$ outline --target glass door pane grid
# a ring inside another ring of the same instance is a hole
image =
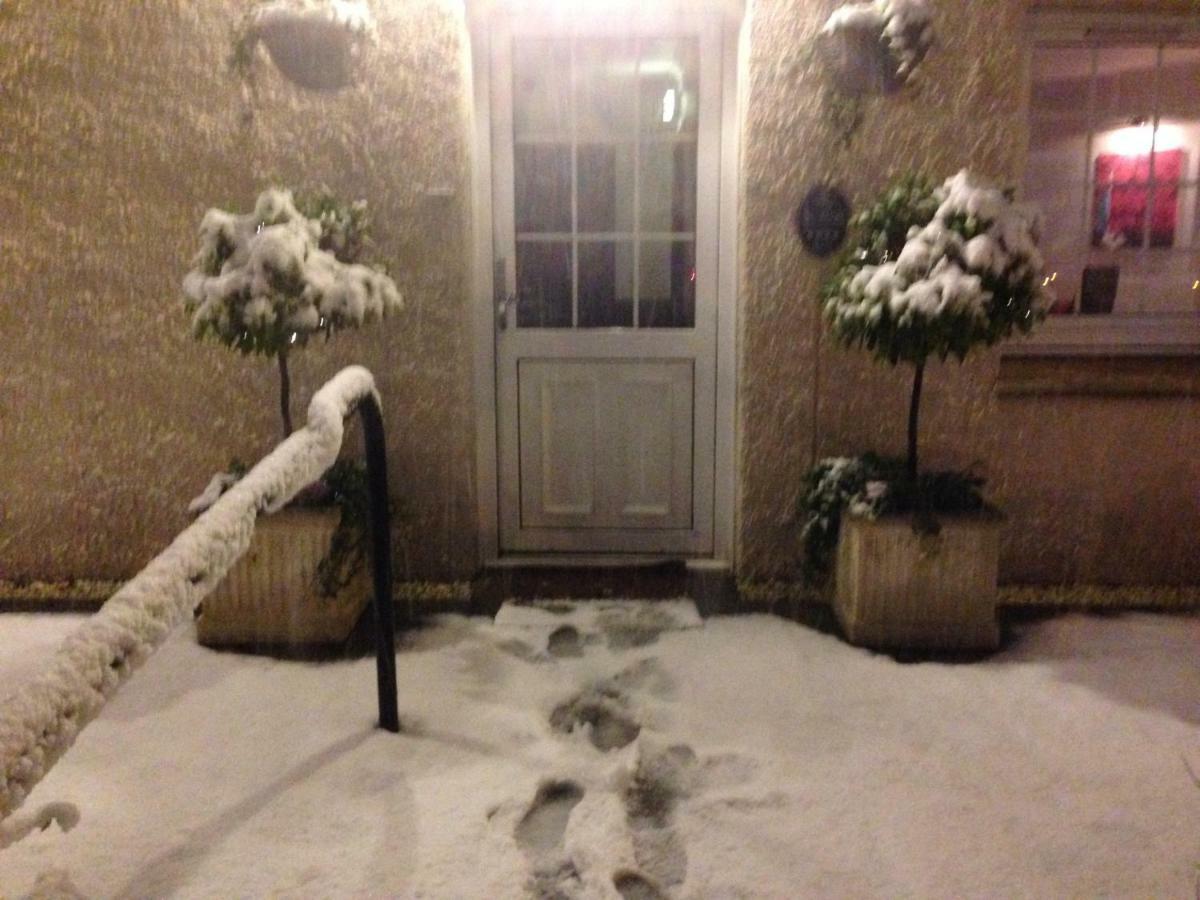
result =
[[[645,128],[642,115],[641,79],[645,44],[662,36],[636,37],[634,42],[633,129],[631,134],[589,135],[581,139],[579,119],[580,84],[579,39],[572,35],[568,41],[569,95],[567,99],[567,135],[544,131],[514,135],[516,146],[557,145],[568,144],[570,161],[570,231],[516,231],[515,238],[520,244],[569,243],[571,256],[570,288],[571,292],[571,328],[580,328],[580,244],[612,243],[615,247],[627,244],[631,251],[632,318],[627,327],[642,328],[641,319],[643,243],[648,241],[674,245],[686,243],[695,246],[696,231],[643,230],[643,143],[649,146],[681,146],[695,144],[698,137],[691,133],[665,133]],[[632,145],[632,231],[580,231],[580,148],[582,144],[615,146]],[[693,175],[693,191],[699,188]]]
[[[572,328],[578,328],[579,316],[579,249],[577,236],[579,219],[578,208],[578,175],[577,98],[579,82],[576,55],[576,40],[573,35],[569,41],[569,55],[570,89],[568,99],[570,139],[571,180],[571,226],[572,298]]]

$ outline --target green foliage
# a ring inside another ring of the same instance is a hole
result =
[[[936,185],[926,176],[914,173],[901,176],[872,204],[867,206],[852,218],[849,224],[851,233],[857,236],[856,246],[847,252],[847,262],[855,263],[860,269],[863,264],[879,264],[894,260],[898,257],[912,228],[925,226],[932,220],[940,205],[935,195]]]
[[[909,476],[905,459],[866,454],[860,457],[822,458],[805,476],[799,511],[804,522],[801,535],[804,552],[803,575],[810,586],[823,584],[831,571],[842,517],[846,512],[874,519],[885,514],[926,516],[980,512],[988,507],[981,493],[983,479],[967,473],[947,471],[921,473],[915,483]]]
[[[366,467],[362,461],[340,458],[315,482],[300,492],[287,506],[314,509],[338,508],[340,514],[338,524],[332,536],[329,550],[317,566],[316,579],[321,596],[331,598],[335,596],[352,581],[366,561],[370,527],[370,502]],[[230,462],[227,473],[235,478],[222,488],[226,490],[248,473],[249,467],[236,457]],[[389,500],[389,510],[395,515],[397,511]]]
[[[339,522],[332,536],[329,551],[318,564],[316,577],[321,595],[332,598],[350,583],[365,563],[369,536],[369,498],[365,465],[357,460],[339,459],[325,473],[318,482],[300,494],[292,503],[296,506],[314,508],[337,507],[340,513]]]
[[[320,223],[321,233],[318,244],[319,248],[334,255],[340,263],[355,263],[359,261],[365,247],[369,241],[370,221],[365,200],[350,202],[340,199],[327,187],[323,185],[315,192],[296,194],[296,209],[305,216]]]

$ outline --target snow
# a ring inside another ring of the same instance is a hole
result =
[[[845,29],[874,28],[881,30],[886,26],[887,19],[879,3],[873,2],[863,2],[844,5],[835,10],[822,28],[822,33],[829,34]]]
[[[211,332],[229,344],[252,335],[269,345],[280,317],[293,343],[319,331],[355,327],[378,320],[403,308],[402,298],[394,281],[378,269],[356,263],[344,263],[320,247],[321,222],[307,217],[297,209],[290,191],[269,188],[258,196],[253,213],[237,216],[218,209],[207,210],[200,225],[200,249],[182,283],[186,309],[192,314],[193,332],[199,336]]]
[[[903,326],[915,321],[932,322],[943,316],[963,316],[981,322],[987,319],[992,294],[984,288],[983,276],[993,277],[1017,288],[1041,271],[1044,261],[1037,247],[1041,221],[1033,208],[1009,202],[1001,190],[981,182],[964,170],[944,182],[935,193],[940,207],[928,225],[912,230],[895,261],[863,266],[848,283],[845,292],[826,301],[826,313],[843,320],[878,319],[885,307],[891,318]],[[961,233],[964,228],[981,231],[968,239]]]
[[[903,79],[907,79],[924,58],[933,41],[933,15],[926,0],[871,0],[871,2],[850,3],[837,8],[823,26],[821,33],[827,35],[846,30],[870,30],[878,32],[881,41],[886,41],[889,51],[896,60],[897,74]]]
[[[366,0],[273,0],[263,4],[253,11],[252,24],[264,31],[280,23],[285,24],[297,19],[315,19],[328,22],[344,28],[351,33],[371,38],[375,37],[376,23]]]
[[[1071,616],[1020,625],[1014,645],[983,663],[902,665],[767,615],[719,619],[663,632],[649,643],[614,645],[583,623],[580,655],[553,656],[531,636],[536,623],[445,617],[403,640],[397,657],[403,734],[376,731],[373,660],[305,665],[208,651],[181,628],[35,791],[31,803],[71,800],[82,809],[82,822],[67,835],[49,828],[0,853],[0,895],[19,898],[36,883],[74,885],[83,896],[507,898],[545,896],[616,898],[615,880],[632,896],[641,878],[677,898],[1192,896],[1200,852],[1200,618],[1134,614],[1118,617]],[[0,616],[0,679],[35,669],[50,639],[79,626],[76,617]],[[549,724],[554,713],[588,692],[607,697],[641,726],[632,743],[603,753],[594,746],[586,724],[568,733]]]
[[[352,365],[338,373],[312,397],[306,427],[292,434],[210,507],[161,553],[107,601],[101,610],[73,631],[35,676],[10,693],[0,694],[0,822],[21,806],[31,790],[119,688],[212,589],[248,547],[258,511],[275,512],[316,479],[336,460],[342,441],[345,417],[364,396],[376,394],[372,377],[366,369]],[[21,830],[0,833],[0,847]]]

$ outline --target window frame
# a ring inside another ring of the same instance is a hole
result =
[[[1028,338],[1011,342],[1004,347],[1004,355],[1011,356],[1195,355],[1200,352],[1200,308],[1189,312],[1146,314],[1052,316]],[[1107,43],[1142,44],[1148,47],[1200,46],[1200,21],[1194,16],[1174,14],[1035,11],[1028,16],[1027,41],[1030,74],[1027,97],[1026,122],[1032,124],[1034,113],[1032,106],[1032,59],[1035,48],[1044,46],[1091,45]]]

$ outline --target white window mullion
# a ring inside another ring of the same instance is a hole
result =
[[[579,265],[578,158],[577,100],[578,78],[576,56],[576,39],[573,35],[569,42],[570,93],[569,100],[570,139],[571,229],[571,255],[572,277],[571,284],[572,328],[579,328]]]
[[[631,328],[640,328],[640,266],[641,242],[639,238],[641,227],[641,144],[640,85],[642,58],[642,39],[639,37],[635,44],[634,95],[633,172],[633,220],[632,265],[633,300]]]
[[[1160,43],[1156,49],[1156,59],[1152,90],[1153,102],[1151,122],[1151,138],[1146,205],[1143,224],[1143,239],[1139,255],[1143,264],[1149,259],[1153,229],[1153,216],[1157,200],[1157,162],[1158,132],[1161,120],[1161,84],[1164,55],[1164,46]],[[1139,312],[1143,311],[1143,298],[1139,296]]]
[[[1094,43],[1090,49],[1090,68],[1087,107],[1087,133],[1084,166],[1084,186],[1081,214],[1081,230],[1080,235],[1085,259],[1090,256],[1092,249],[1092,219],[1098,185],[1095,179],[1094,157],[1096,142],[1096,121],[1097,87],[1100,49]],[[1082,302],[1072,304],[1071,315],[1082,315]]]

